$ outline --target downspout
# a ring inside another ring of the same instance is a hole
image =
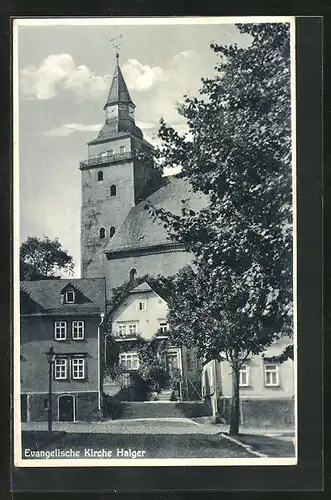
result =
[[[213,397],[214,397],[213,419],[214,423],[219,423],[220,419],[220,415],[218,409],[218,397],[219,393],[218,386],[218,361],[215,357],[214,362],[213,372],[214,386],[214,393]]]
[[[179,393],[180,401],[184,400],[183,399],[182,394],[182,389],[183,371],[183,362],[182,349],[182,345],[179,349],[179,353],[180,369],[180,374],[179,389]]]
[[[98,325],[98,376],[98,410],[101,410],[101,348],[100,350],[101,344],[101,327],[103,326],[104,320],[104,313],[101,313],[100,316],[101,321]]]

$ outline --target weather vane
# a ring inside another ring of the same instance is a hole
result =
[[[124,36],[121,34],[118,36],[116,36],[110,39],[111,45],[111,50],[114,49],[116,49],[116,57],[117,65],[119,65],[119,48],[120,48],[122,44],[120,42],[119,44],[119,39],[120,39]]]

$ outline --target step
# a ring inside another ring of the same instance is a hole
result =
[[[130,401],[126,402],[122,401],[121,404],[120,418],[126,419],[149,418],[188,418],[196,416],[211,416],[210,408],[202,402],[181,402],[175,401],[173,402],[160,400],[162,401],[157,401],[135,402]]]

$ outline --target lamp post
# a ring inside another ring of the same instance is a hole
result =
[[[52,432],[52,370],[53,372],[52,367],[55,360],[56,354],[52,345],[49,350],[49,351],[46,352],[47,359],[49,366],[49,384],[48,405],[48,431]]]

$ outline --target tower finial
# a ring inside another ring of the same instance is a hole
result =
[[[118,39],[122,38],[123,35],[121,34],[118,36],[114,37],[110,39],[110,42],[112,42],[111,49],[116,49],[116,65],[119,66],[119,49],[121,45],[121,43],[116,43]]]

